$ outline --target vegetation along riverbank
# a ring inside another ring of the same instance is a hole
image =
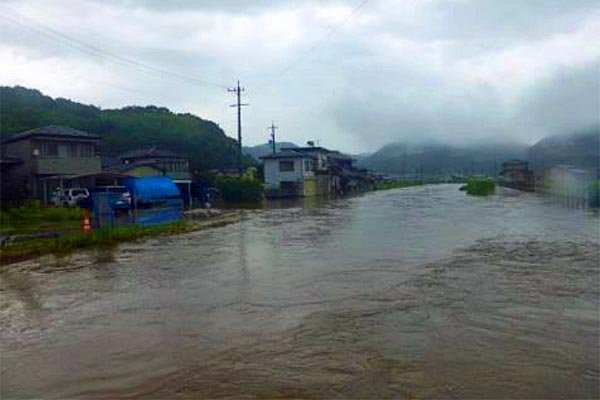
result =
[[[0,250],[0,262],[2,266],[48,254],[62,255],[79,249],[116,244],[123,242],[132,241],[154,236],[171,235],[196,231],[209,228],[222,226],[239,221],[240,213],[236,211],[221,212],[216,210],[194,210],[185,214],[185,219],[179,222],[145,227],[135,225],[131,226],[99,229],[89,233],[85,233],[78,230],[67,230],[51,232],[30,236],[26,234],[13,235],[17,240],[6,242]],[[72,228],[72,220],[62,226]]]
[[[465,184],[464,188],[467,194],[471,195],[484,196],[493,194],[495,191],[496,183],[492,179],[486,178],[478,178],[472,177],[467,180],[466,186]]]

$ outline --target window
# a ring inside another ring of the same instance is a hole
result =
[[[279,171],[282,172],[292,172],[295,170],[294,165],[294,161],[280,161],[279,164]]]
[[[314,169],[314,163],[310,160],[305,160],[304,163],[304,167],[305,171],[313,171]]]
[[[58,157],[58,147],[57,143],[43,143],[42,146],[42,154],[43,156],[52,157]]]

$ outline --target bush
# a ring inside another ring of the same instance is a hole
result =
[[[0,212],[0,223],[4,229],[9,226],[11,226],[38,224],[41,218],[41,209],[38,201],[29,201],[19,207],[11,208]]]
[[[220,192],[223,201],[231,203],[256,203],[262,201],[264,194],[262,182],[258,179],[255,168],[248,168],[247,172],[240,177],[235,177],[221,176],[217,177],[215,182],[217,188]]]
[[[25,231],[38,230],[41,224],[49,223],[49,225],[72,226],[74,222],[78,222],[82,220],[83,216],[83,210],[78,208],[41,208],[39,201],[35,200],[26,202],[21,206],[0,211],[0,227],[3,232]]]
[[[51,222],[72,221],[81,221],[83,218],[83,210],[80,208],[48,208],[42,210],[41,219],[47,221]]]
[[[465,188],[467,194],[481,196],[485,196],[490,195],[494,193],[496,184],[492,179],[486,178],[480,178],[470,177],[467,181]]]

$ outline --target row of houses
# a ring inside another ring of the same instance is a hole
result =
[[[83,187],[92,188],[97,186],[116,185],[120,180],[130,177],[165,176],[171,178],[178,186],[186,203],[191,201],[191,175],[189,169],[189,160],[181,155],[167,150],[151,147],[133,150],[111,157],[101,157],[99,152],[100,136],[91,133],[62,126],[47,126],[15,134],[1,141],[0,164],[2,179],[2,200],[17,200],[27,198],[39,199],[43,203],[49,203],[53,192],[57,188]]]
[[[260,157],[264,165],[265,186],[267,197],[273,198],[282,197],[304,197],[338,195],[364,190],[373,182],[374,176],[367,171],[355,168],[353,164],[353,158],[340,152],[313,145],[310,141],[308,147],[281,148],[278,152]]]
[[[55,188],[93,188],[99,186],[117,185],[128,177],[149,177],[164,176],[174,180],[186,205],[191,205],[193,194],[189,160],[176,152],[155,147],[140,148],[110,156],[99,154],[100,139],[98,135],[64,126],[47,126],[12,135],[1,142],[0,163],[2,179],[2,200],[38,199],[45,204],[50,203]],[[350,156],[337,151],[314,145],[310,141],[308,147],[281,148],[278,152],[261,157],[264,165],[265,186],[267,197],[304,197],[345,194],[367,189],[376,179],[375,175],[354,166],[354,159]]]

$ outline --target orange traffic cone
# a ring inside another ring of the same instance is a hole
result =
[[[91,233],[92,230],[90,217],[90,213],[88,209],[84,209],[84,215],[82,228],[85,234],[86,233]]]

